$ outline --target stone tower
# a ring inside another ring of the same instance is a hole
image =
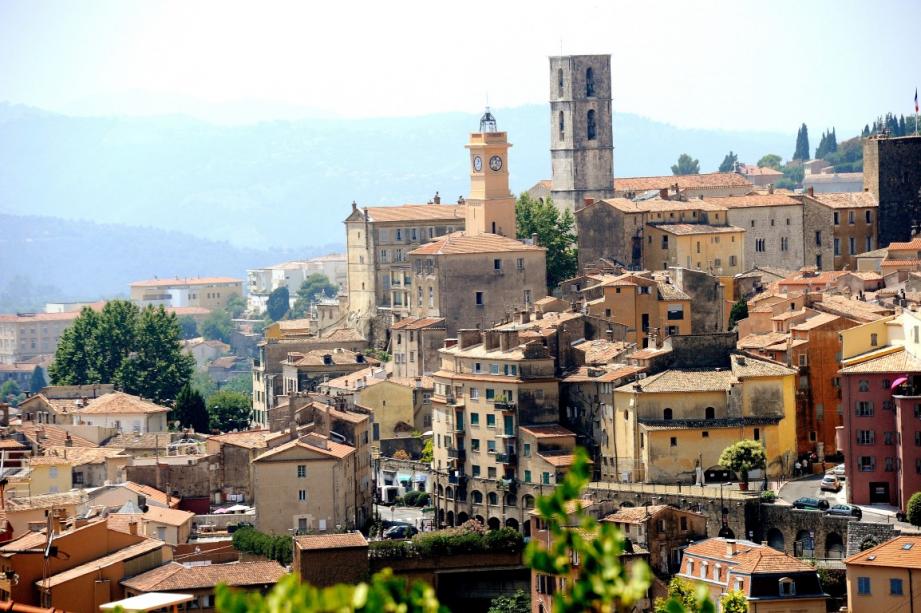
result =
[[[879,202],[877,223],[878,231],[878,247],[885,247],[894,242],[904,242],[912,239],[912,228],[921,223],[921,152],[921,136],[901,137],[873,136],[864,139],[863,173],[864,190],[873,194]]]
[[[516,239],[515,199],[509,188],[508,154],[509,144],[507,138],[507,132],[498,132],[495,118],[487,108],[480,121],[480,132],[471,133],[469,143],[465,146],[469,150],[471,186],[469,197],[466,201],[466,210],[465,233],[471,236],[487,233],[496,234]]]
[[[601,199],[613,196],[613,146],[610,55],[550,56],[551,155],[552,165],[552,183],[551,196],[557,208],[574,211],[582,208],[585,198]]]

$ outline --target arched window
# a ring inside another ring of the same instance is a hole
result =
[[[565,138],[565,119],[564,112],[560,110],[559,115],[559,137],[561,140]]]
[[[474,490],[471,494],[472,502],[476,504],[481,504],[483,499],[483,495],[480,491]]]
[[[708,406],[705,410],[705,419],[710,420],[715,418],[715,411],[714,407],[710,406]]]
[[[596,136],[596,131],[595,110],[589,110],[587,114],[586,128],[588,140],[595,140]]]
[[[586,70],[586,96],[591,97],[595,95],[595,87],[593,70],[590,66]]]
[[[672,420],[673,418],[673,410],[670,408],[665,408],[663,414],[663,419],[666,420]]]
[[[564,83],[563,70],[561,67],[558,71],[558,97],[562,98],[564,94]]]
[[[498,496],[496,492],[489,492],[487,496],[488,502],[491,505],[498,505]]]

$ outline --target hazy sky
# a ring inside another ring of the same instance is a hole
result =
[[[497,108],[548,100],[548,54],[612,53],[615,108],[685,127],[770,130],[792,133],[805,120],[816,142],[823,127],[836,125],[840,137],[854,131],[879,112],[912,113],[915,87],[920,84],[918,25],[921,21],[921,1],[786,1],[580,2],[576,1],[478,2],[227,2],[99,0],[82,1],[0,0],[0,99],[58,111],[83,114],[185,112],[217,121],[323,115],[366,117],[480,110],[487,98]]]

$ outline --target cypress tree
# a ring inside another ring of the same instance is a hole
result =
[[[806,161],[809,157],[809,151],[808,128],[804,122],[798,131],[797,135],[795,151],[793,158],[795,160],[801,160]]]

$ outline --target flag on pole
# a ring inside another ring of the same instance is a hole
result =
[[[918,114],[919,112],[919,108],[918,91],[916,86],[915,99],[914,97],[915,109],[915,113]]]

